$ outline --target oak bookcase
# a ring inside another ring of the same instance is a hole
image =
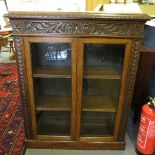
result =
[[[139,48],[143,37],[144,23],[150,18],[144,14],[109,14],[85,12],[76,12],[72,13],[68,12],[10,12],[5,16],[9,18],[13,29],[13,34],[16,50],[20,85],[26,132],[26,138],[25,143],[28,148],[50,148],[83,149],[125,149],[125,134],[128,115],[132,98],[137,67],[139,55]]]

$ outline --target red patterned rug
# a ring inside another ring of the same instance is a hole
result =
[[[17,69],[16,64],[12,63],[10,64],[2,63],[4,64],[0,64],[0,155],[21,155],[24,148],[24,142],[25,134],[24,127],[22,110],[20,97],[19,92],[19,87]]]

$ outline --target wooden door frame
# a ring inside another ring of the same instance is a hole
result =
[[[93,37],[95,38],[90,38],[78,39],[78,54],[77,77],[77,103],[76,110],[77,108],[76,114],[77,112],[76,129],[76,140],[87,141],[113,141],[118,140],[119,133],[119,129],[121,124],[122,113],[123,107],[123,100],[125,92],[125,86],[127,74],[128,73],[129,63],[131,55],[131,45],[132,41],[129,39],[121,39],[115,38],[117,39],[112,38],[108,38],[108,39],[100,37],[101,38],[97,38]],[[82,96],[83,74],[83,70],[84,52],[84,44],[87,43],[94,43],[113,44],[124,44],[125,46],[125,51],[124,60],[123,69],[120,87],[120,90],[116,114],[115,123],[114,133],[112,137],[85,137],[80,138],[80,131],[81,113]]]
[[[77,61],[76,63],[77,57],[77,53],[75,49],[77,49],[77,47],[75,39],[69,38],[61,38],[43,37],[23,37],[25,49],[24,53],[25,53],[26,72],[27,74],[28,89],[29,105],[29,109],[31,117],[31,124],[30,124],[32,131],[32,139],[36,139],[57,140],[74,140],[75,138],[75,126],[76,114],[75,110],[76,110],[75,106],[76,98],[76,67]],[[36,119],[35,110],[34,90],[33,85],[32,67],[31,58],[30,47],[30,43],[42,43],[40,42],[49,43],[55,42],[58,43],[70,43],[72,48],[72,54],[71,52],[72,58],[72,94],[71,113],[71,125],[70,136],[53,136],[47,135],[49,136],[43,135],[37,135]]]

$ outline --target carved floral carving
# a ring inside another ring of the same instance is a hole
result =
[[[28,34],[35,33],[40,33],[63,34],[92,34],[111,35],[130,35],[132,29],[132,25],[131,24],[119,23],[103,23],[77,22],[57,22],[59,21],[55,22],[32,22],[34,21],[19,23],[17,21],[12,23],[13,31],[13,32],[17,34],[24,33]]]
[[[18,71],[20,84],[20,88],[22,99],[22,103],[24,114],[24,118],[25,122],[26,132],[27,138],[30,138],[31,137],[29,125],[29,120],[30,120],[27,105],[28,107],[28,101],[26,87],[26,83],[25,83],[26,81],[25,76],[26,78],[25,73],[25,67],[22,54],[22,49],[23,43],[22,38],[18,37],[17,37],[15,38],[14,39],[14,40],[16,48],[17,61],[18,67]]]
[[[123,129],[127,126],[125,126],[125,121],[126,123],[128,118],[127,115],[129,115],[125,112],[129,112],[130,104],[132,102],[132,98],[134,87],[134,86],[136,75],[138,65],[139,55],[139,50],[141,42],[140,40],[134,40],[132,46],[131,61],[130,59],[129,69],[127,77],[128,77],[126,81],[127,81],[126,83],[126,87],[124,99],[123,114],[122,112],[123,117],[122,117],[123,119],[121,120],[121,124],[124,124],[121,127],[121,129],[119,133],[119,134],[121,138],[120,140],[122,140],[124,136],[123,137],[124,132],[122,131],[126,131]]]

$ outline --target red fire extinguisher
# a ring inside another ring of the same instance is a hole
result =
[[[142,107],[141,117],[140,122],[139,129],[137,137],[136,150],[137,154],[151,155],[152,154],[155,152],[155,98],[151,98],[150,96],[150,101]]]

